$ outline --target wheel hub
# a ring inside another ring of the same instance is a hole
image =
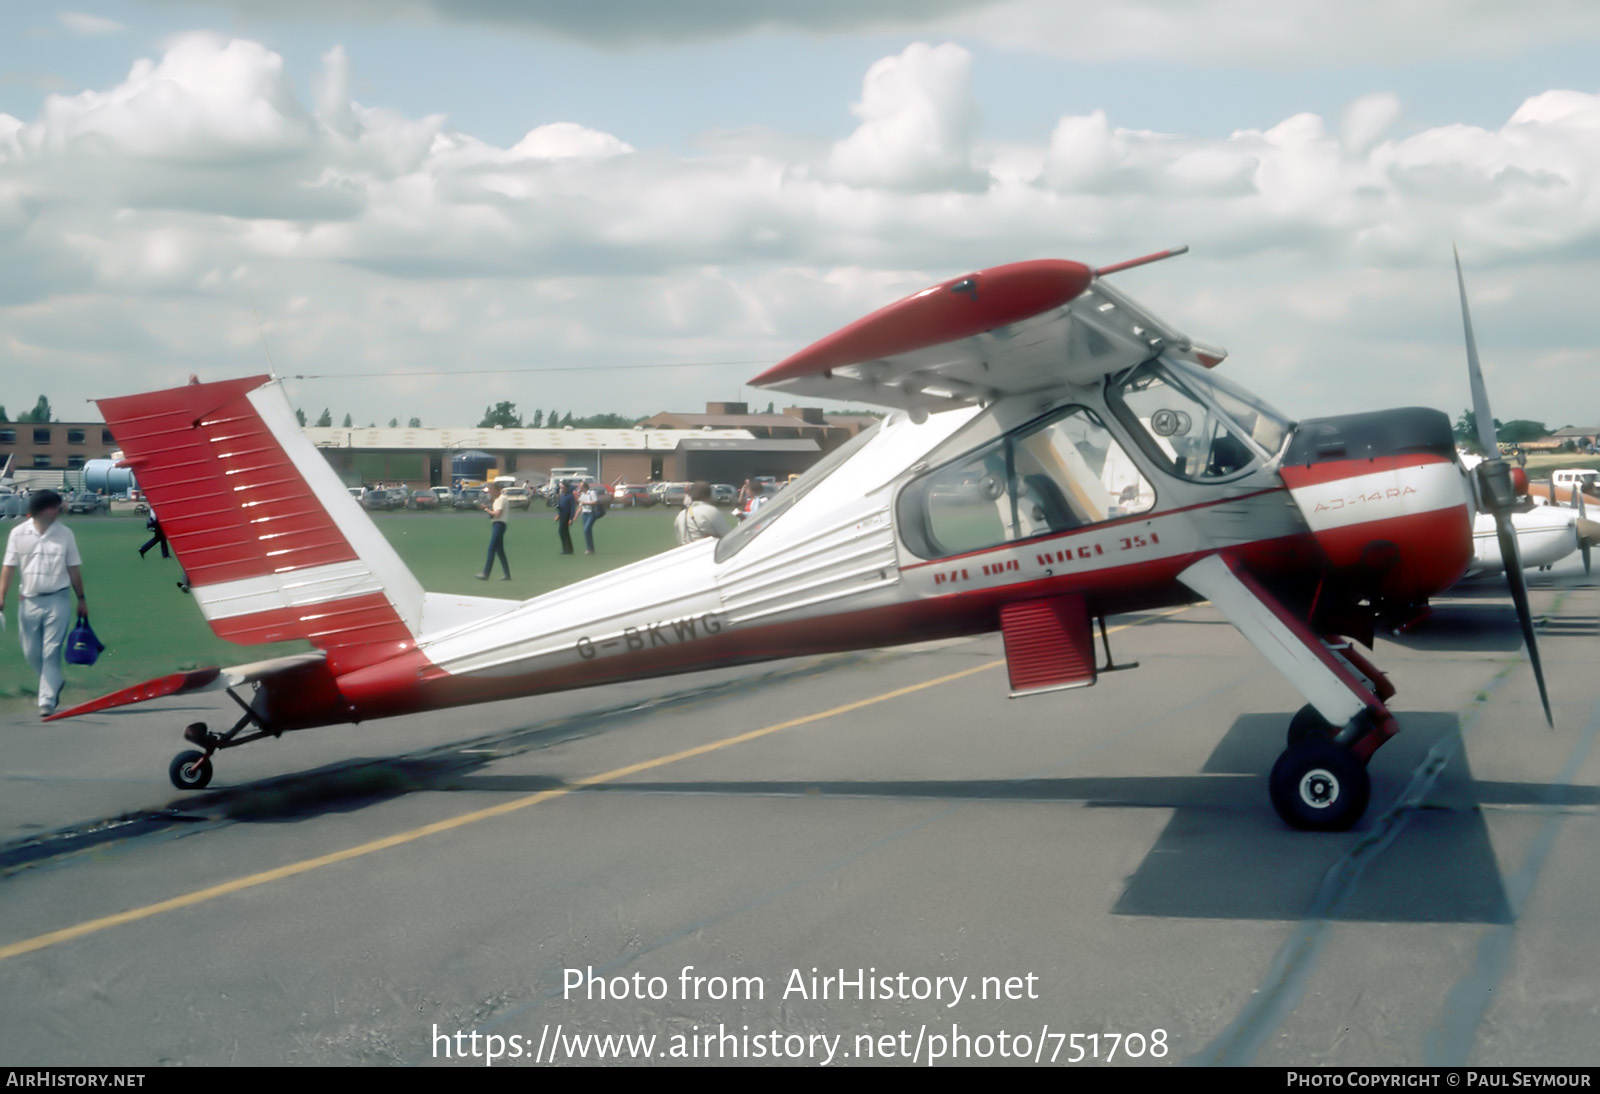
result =
[[[1311,808],[1324,809],[1332,805],[1339,797],[1339,783],[1333,773],[1323,768],[1316,768],[1307,772],[1300,781],[1300,797]]]

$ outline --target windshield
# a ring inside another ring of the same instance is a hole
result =
[[[737,528],[719,541],[715,554],[716,561],[721,562],[730,558],[790,509],[815,487],[835,471],[879,433],[881,426],[880,422],[864,430],[824,457],[788,486],[765,502],[757,512],[748,518]]]
[[[1181,370],[1187,383],[1209,393],[1221,409],[1242,431],[1245,436],[1267,456],[1275,455],[1279,451],[1287,437],[1292,423],[1286,417],[1243,387],[1213,371],[1199,369],[1182,362],[1173,362],[1174,367]]]
[[[1259,459],[1272,457],[1282,446],[1288,433],[1288,421],[1241,388],[1180,362],[1149,361],[1127,372],[1121,380],[1108,382],[1107,395],[1143,448],[1179,477],[1197,480],[1225,478],[1241,473]]]

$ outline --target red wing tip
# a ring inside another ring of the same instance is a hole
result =
[[[802,376],[824,374],[831,368],[898,355],[1014,323],[1065,304],[1082,294],[1095,277],[1095,271],[1083,263],[1057,259],[1036,259],[986,268],[946,279],[885,306],[815,342],[749,381],[755,387]],[[935,299],[941,292],[958,295],[976,310],[950,313]]]

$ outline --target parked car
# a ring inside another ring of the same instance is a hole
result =
[[[411,497],[407,499],[406,508],[415,511],[427,510],[432,511],[438,511],[441,507],[440,499],[432,490],[417,490],[412,493]]]
[[[95,493],[89,492],[79,492],[68,495],[66,510],[69,514],[94,514],[109,510],[109,504],[106,499]]]
[[[657,499],[651,492],[648,486],[643,484],[620,484],[614,488],[612,504],[617,507],[630,508],[650,507],[656,504]]]
[[[433,486],[430,491],[439,499],[441,507],[448,507],[452,505],[454,498],[454,492],[450,487],[444,486]]]
[[[453,504],[453,508],[459,510],[471,510],[478,509],[483,503],[485,491],[481,488],[465,488],[456,493]]]
[[[520,509],[525,510],[530,509],[532,500],[532,493],[527,487],[516,486],[506,488],[503,493],[507,500],[507,509]]]
[[[360,501],[363,507],[370,511],[381,512],[386,511],[391,507],[389,494],[385,489],[367,488],[361,496]]]
[[[688,483],[673,482],[661,484],[661,489],[657,495],[657,500],[663,505],[669,507],[682,507],[686,499]]]
[[[733,485],[720,483],[711,485],[713,503],[717,505],[733,505],[737,499],[738,491]]]
[[[406,487],[388,488],[390,508],[398,508],[405,507],[409,502],[413,492]]]

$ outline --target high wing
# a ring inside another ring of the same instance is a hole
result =
[[[1225,358],[1226,351],[1194,342],[1106,283],[1101,275],[1183,252],[1180,248],[1098,270],[1077,262],[1038,260],[1004,265],[953,278],[883,308],[798,352],[750,382],[796,395],[864,402],[901,409],[937,411],[1074,383],[1088,383],[1164,352],[1209,368]]]

